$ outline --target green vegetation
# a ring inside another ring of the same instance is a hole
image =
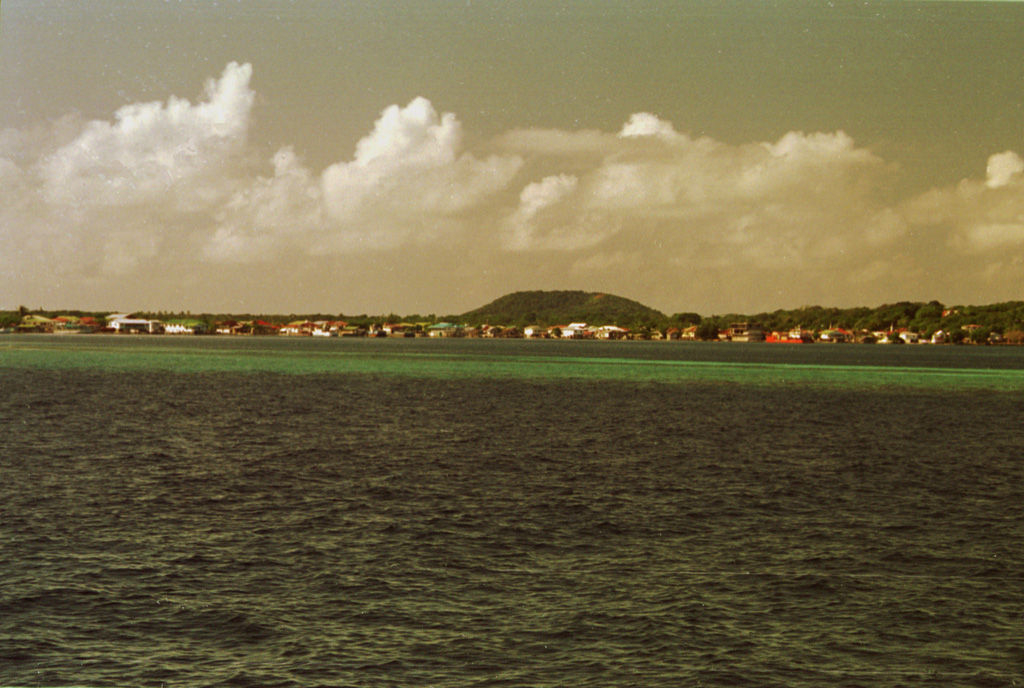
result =
[[[901,302],[870,308],[862,307],[845,309],[810,306],[792,310],[780,310],[752,315],[735,315],[716,316],[712,319],[723,328],[730,322],[745,321],[759,324],[767,331],[784,331],[797,327],[815,331],[832,328],[841,328],[852,331],[885,331],[905,329],[929,338],[940,329],[954,337],[954,333],[970,331],[976,341],[986,341],[991,334],[1006,335],[1012,332],[1024,330],[1024,300],[983,306],[946,306],[936,301],[929,302]]]
[[[482,307],[459,316],[459,321],[474,325],[486,323],[520,327],[531,325],[553,326],[581,322],[596,326],[611,325],[636,329],[662,327],[668,320],[664,314],[635,301],[609,294],[578,291],[524,291],[510,294]]]
[[[731,314],[703,316],[693,312],[682,312],[669,316],[635,301],[610,294],[575,291],[525,291],[512,293],[482,307],[460,315],[397,315],[294,314],[282,315],[252,314],[194,314],[190,312],[135,312],[137,317],[166,321],[188,319],[203,320],[213,332],[214,324],[229,321],[244,322],[258,320],[280,325],[296,321],[344,321],[362,327],[387,323],[404,323],[416,331],[441,321],[477,326],[483,324],[522,328],[528,325],[564,326],[572,322],[584,322],[591,326],[616,325],[640,333],[698,326],[697,339],[711,339],[734,323],[743,322],[768,332],[787,332],[796,328],[814,332],[837,328],[857,333],[865,333],[906,329],[928,339],[941,329],[950,343],[981,343],[996,341],[1024,344],[1024,300],[980,306],[947,306],[939,302],[899,302],[876,307],[836,308],[814,306],[752,314]],[[23,306],[16,310],[0,312],[0,328],[17,327],[25,316],[34,315],[50,318],[60,316],[91,317],[102,323],[108,313],[71,310],[28,309]]]

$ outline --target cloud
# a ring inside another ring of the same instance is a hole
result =
[[[1020,262],[1024,256],[1024,161],[1016,152],[1009,151],[989,156],[985,181],[966,179],[952,187],[931,190],[906,202],[901,210],[909,223],[942,239],[948,248],[958,253],[963,252],[1002,259],[1012,258]]]
[[[899,237],[905,229],[899,219],[871,196],[888,172],[886,163],[870,152],[860,148],[844,132],[804,134],[792,131],[775,142],[732,146],[705,138],[693,139],[649,113],[637,113],[626,122],[617,136],[600,138],[590,133],[562,137],[557,159],[571,158],[571,143],[578,140],[580,150],[578,164],[566,166],[574,172],[548,175],[524,188],[517,207],[504,222],[504,244],[509,249],[577,251],[616,241],[619,235],[652,247],[651,259],[685,261],[689,256],[717,262],[763,266],[814,260],[837,260],[853,243],[885,244]],[[535,144],[553,134],[521,132],[504,138],[503,146],[516,151],[516,140],[526,143],[521,152],[535,160],[544,154]]]
[[[706,137],[694,138],[653,114],[640,112],[629,117],[618,133],[515,130],[498,139],[502,150],[523,156],[525,183],[516,206],[505,213],[501,230],[503,248],[531,258],[537,273],[565,275],[568,282],[638,287],[667,300],[681,291],[714,300],[720,293],[741,294],[751,303],[765,297],[764,285],[771,285],[776,303],[811,302],[854,303],[917,295],[935,298],[950,292],[951,276],[961,275],[959,284],[977,285],[976,294],[997,292],[1008,279],[1024,276],[1024,161],[1013,150],[991,156],[984,177],[903,200],[893,198],[892,187],[900,168],[857,143],[845,132],[788,132],[774,141],[729,144]]]
[[[495,154],[479,157],[463,150],[461,125],[452,113],[438,114],[428,100],[419,97],[404,107],[393,105],[384,110],[368,135],[358,142],[353,160],[336,163],[319,172],[306,167],[290,146],[283,147],[264,162],[249,141],[255,95],[251,87],[252,66],[229,63],[219,78],[209,80],[198,103],[172,96],[165,102],[134,103],[116,110],[111,121],[81,121],[71,116],[48,128],[0,132],[0,179],[9,192],[0,203],[0,215],[12,229],[8,242],[26,254],[38,254],[42,242],[47,262],[79,266],[83,273],[128,274],[154,258],[231,263],[270,261],[286,256],[342,255],[430,242],[469,227],[460,216],[507,186],[523,162],[518,156]]]
[[[88,123],[78,137],[45,157],[37,166],[46,200],[56,206],[85,207],[110,207],[172,202],[182,210],[205,206],[217,197],[225,165],[245,142],[254,95],[249,85],[252,72],[251,65],[228,64],[220,79],[208,81],[205,92],[206,100],[194,105],[185,99],[171,97],[166,104],[155,102],[131,104],[121,108],[114,114],[115,122],[93,121]]]
[[[618,136],[628,138],[651,136],[656,136],[671,140],[679,137],[670,122],[665,121],[650,113],[634,113],[623,127]]]
[[[1024,274],[1024,160],[1013,150],[992,155],[978,178],[895,201],[889,188],[899,169],[841,132],[789,132],[774,140],[735,144],[690,135],[655,114],[637,111],[616,130],[515,129],[469,148],[457,115],[438,111],[426,97],[384,108],[348,157],[314,170],[290,145],[273,152],[250,141],[256,101],[250,64],[230,63],[194,103],[179,97],[121,107],[109,121],[83,121],[72,114],[45,127],[0,131],[0,213],[7,259],[0,267],[5,280],[28,284],[56,278],[70,284],[149,280],[155,263],[235,275],[288,274],[308,261],[352,271],[378,258],[408,266],[442,258],[470,279],[492,280],[505,273],[519,285],[541,279],[548,285],[574,288],[581,284],[666,301],[683,293],[711,299],[725,291],[766,299],[764,285],[772,284],[774,301],[873,301],[904,282],[935,298],[952,274],[997,281]]]
[[[272,157],[273,175],[269,177],[260,176],[236,192],[215,214],[215,230],[203,248],[203,256],[215,261],[249,263],[280,258],[288,254],[290,250],[309,244],[309,236],[324,224],[322,195],[318,181],[300,162],[292,149],[285,147]]]
[[[987,180],[986,185],[993,189],[1006,186],[1015,180],[1019,180],[1021,175],[1024,171],[1024,161],[1019,155],[1012,151],[992,155],[989,159],[987,169]]]
[[[6,190],[0,208],[10,252],[24,262],[16,269],[19,279],[32,280],[24,274],[46,264],[46,274],[90,282],[136,274],[158,260],[176,260],[193,246],[192,235],[210,226],[212,212],[234,191],[250,163],[246,146],[254,95],[250,85],[252,70],[248,64],[229,63],[218,80],[209,79],[202,97],[197,103],[173,96],[166,102],[135,103],[116,110],[111,121],[83,121],[72,114],[51,125],[0,136],[0,170]]]
[[[547,177],[538,182],[530,183],[521,192],[519,206],[505,222],[504,247],[514,251],[524,251],[540,248],[567,250],[582,248],[599,242],[602,236],[592,228],[585,227],[578,217],[557,217],[553,220],[544,218],[546,225],[555,225],[542,236],[538,236],[538,216],[543,216],[548,209],[555,207],[577,188],[579,180],[574,175],[561,174]]]
[[[384,110],[371,133],[358,142],[354,159],[329,166],[322,174],[321,184],[328,226],[314,250],[321,252],[348,250],[362,246],[369,248],[393,247],[411,240],[429,240],[450,224],[451,219],[507,186],[522,164],[520,157],[494,155],[481,159],[462,151],[461,125],[451,112],[439,116],[428,100],[420,96],[403,108],[393,105]]]
[[[274,156],[274,175],[258,178],[236,193],[217,216],[217,228],[204,253],[211,259],[245,262],[268,259],[289,248],[313,256],[345,255],[429,243],[466,230],[467,226],[461,215],[506,187],[523,163],[517,156],[492,155],[482,159],[463,151],[461,125],[452,113],[439,115],[428,100],[417,97],[404,108],[393,104],[384,110],[370,133],[357,143],[354,159],[329,165],[319,176],[302,165],[291,149],[283,149]]]

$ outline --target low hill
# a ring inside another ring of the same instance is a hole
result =
[[[592,325],[614,324],[627,327],[644,325],[655,326],[666,320],[666,316],[658,311],[632,300],[610,294],[579,291],[523,291],[506,295],[482,307],[466,313],[459,317],[465,322],[475,324],[489,323],[525,326],[531,324],[546,325],[563,325],[573,322],[585,322]]]

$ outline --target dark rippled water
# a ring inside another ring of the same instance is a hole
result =
[[[1021,439],[1023,391],[990,383],[1020,374],[1019,358],[950,347],[939,353],[867,353],[868,346],[776,354],[756,345],[699,346],[554,343],[541,350],[524,343],[318,342],[116,341],[17,338],[0,350],[0,686],[114,686],[1007,686],[1024,684],[1024,456]],[[922,377],[863,378],[864,366],[925,368]],[[674,378],[632,364],[651,360],[697,361]],[[942,369],[958,371],[951,377],[926,377]],[[749,365],[752,383],[735,376]]]

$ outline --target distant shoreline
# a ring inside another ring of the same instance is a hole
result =
[[[601,292],[565,291],[525,291],[508,294],[478,309],[458,315],[353,315],[335,314],[275,315],[174,312],[104,312],[32,310],[0,311],[0,332],[35,332],[66,335],[99,332],[208,335],[289,336],[526,338],[741,341],[795,344],[818,342],[839,343],[1024,344],[1024,300],[980,306],[948,306],[938,302],[900,302],[874,307],[839,308],[814,306],[752,314],[701,315],[692,311],[668,315],[632,300]]]

